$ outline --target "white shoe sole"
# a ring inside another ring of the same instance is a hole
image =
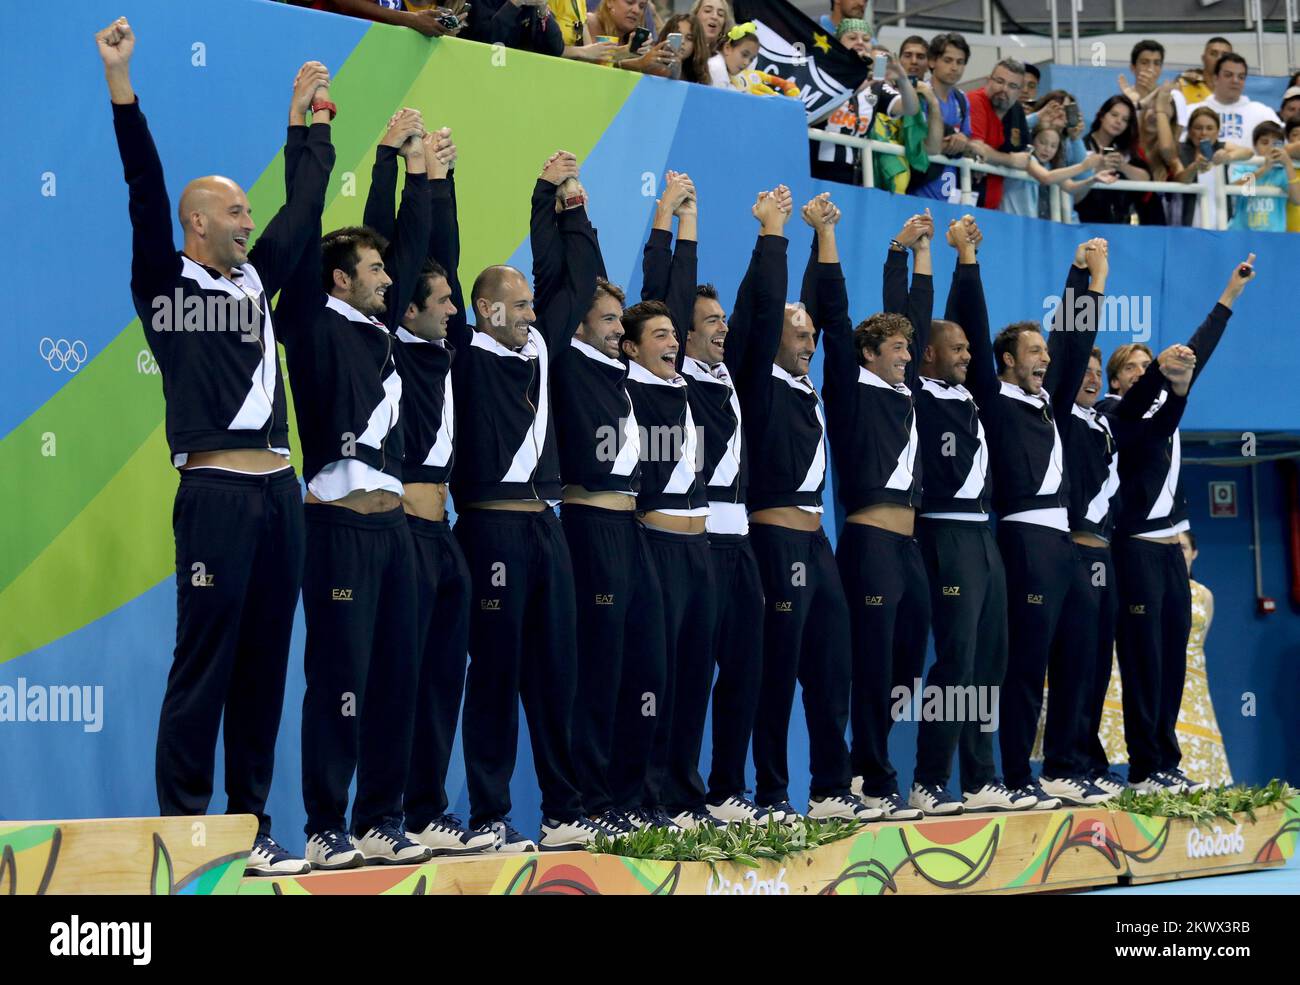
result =
[[[363,855],[358,851],[344,861],[340,862],[326,863],[315,861],[310,861],[309,863],[313,871],[334,871],[343,870],[361,867],[364,864]]]
[[[308,873],[313,869],[311,863],[304,860],[300,865],[291,868],[273,869],[247,866],[244,873],[245,877],[276,877],[300,875]]]

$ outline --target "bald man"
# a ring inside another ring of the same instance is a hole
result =
[[[488,266],[473,282],[470,303],[475,323],[448,322],[448,338],[458,354],[452,364],[458,459],[450,483],[458,515],[453,532],[465,556],[471,580],[469,653],[462,731],[472,827],[495,834],[495,851],[508,852],[579,848],[614,830],[585,817],[571,756],[570,727],[576,684],[576,607],[571,556],[554,506],[562,497],[551,388],[552,355],[567,345],[592,298],[598,259],[593,250],[569,249],[570,240],[591,237],[582,195],[567,193],[566,179],[578,177],[577,159],[560,151],[548,160],[531,194],[532,226],[554,227],[567,255],[584,258],[582,269],[565,268],[562,255],[533,252],[537,301],[524,273],[505,265]],[[510,790],[518,736],[518,707],[521,697],[527,717],[543,812],[540,840],[526,836],[509,824]]]
[[[230,178],[209,176],[187,185],[178,209],[185,249],[176,253],[163,169],[128,73],[136,36],[123,17],[95,35],[113,106],[114,125],[128,189],[133,236],[131,293],[163,380],[168,448],[181,476],[172,518],[176,545],[177,624],[175,652],[161,711],[156,752],[156,782],[162,815],[198,815],[206,812],[212,792],[215,742],[224,717],[226,811],[257,816],[260,828],[246,870],[255,876],[306,872],[308,864],[273,841],[265,805],[271,782],[292,624],[300,588],[304,551],[304,524],[298,480],[289,464],[287,414],[269,302],[289,275],[319,221],[334,153],[330,138],[329,72],[317,61],[301,66],[293,87],[288,142],[306,148],[291,195],[250,250],[249,240],[255,226],[244,191]]]

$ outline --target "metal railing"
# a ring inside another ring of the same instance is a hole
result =
[[[1215,203],[1212,226],[1210,210],[1203,208],[1197,210],[1199,228],[1224,230],[1228,228],[1227,201],[1228,197],[1287,197],[1287,193],[1279,188],[1230,185],[1226,179],[1225,165],[1216,165],[1216,180],[1210,185],[1197,183],[1167,182],[1121,179],[1110,183],[1093,185],[1089,192],[1125,191],[1167,193],[1205,197],[1213,196]],[[859,151],[862,159],[861,173],[863,187],[874,187],[874,154],[904,157],[907,152],[900,144],[827,132],[817,128],[808,128],[809,140],[853,148]],[[1001,176],[1005,179],[1038,182],[1025,171],[994,165],[968,157],[953,158],[942,154],[930,154],[929,162],[953,167],[957,172],[962,204],[976,205],[971,176],[972,172]],[[1077,223],[1070,194],[1060,183],[1044,187],[1050,198],[1050,216],[1053,221]],[[1254,157],[1237,163],[1259,164],[1265,162],[1263,157]]]

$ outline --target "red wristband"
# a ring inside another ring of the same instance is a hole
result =
[[[317,99],[312,102],[311,109],[313,113],[323,110],[327,110],[330,114],[331,121],[336,117],[338,112],[336,104],[331,101],[323,99]]]

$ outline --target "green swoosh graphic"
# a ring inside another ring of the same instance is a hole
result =
[[[54,396],[0,442],[0,475],[21,476],[22,525],[6,532],[8,547],[0,559],[0,663],[75,631],[174,575],[174,552],[170,529],[170,504],[178,481],[164,444],[162,391],[156,377],[137,372],[136,357],[147,346],[137,318]],[[527,195],[544,159],[560,147],[586,158],[639,80],[634,74],[612,71],[592,86],[589,66],[457,40],[429,42],[409,31],[372,25],[336,75],[331,94],[341,109],[332,134],[338,157],[324,217],[324,229],[360,222],[377,142],[392,111],[403,104],[422,108],[428,126],[452,126],[458,147],[457,194],[463,241],[461,276],[467,286],[481,267],[505,260],[528,233]],[[248,192],[255,215],[270,216],[283,200],[283,155],[279,152]],[[55,434],[57,454],[48,458],[41,453],[44,434]],[[290,433],[297,466],[297,433]]]

